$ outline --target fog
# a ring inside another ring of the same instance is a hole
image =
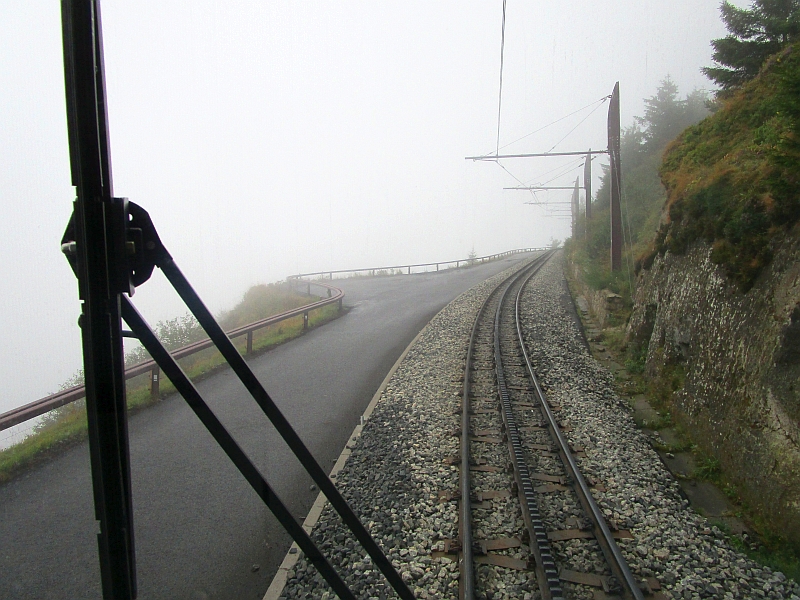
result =
[[[214,312],[231,307],[249,286],[305,271],[448,260],[543,244],[569,236],[569,221],[530,204],[528,193],[502,189],[522,181],[566,185],[582,175],[581,160],[548,158],[502,161],[510,174],[495,164],[467,161],[463,158],[496,150],[502,0],[369,2],[127,2],[107,0],[102,3],[109,122],[115,191],[148,209],[164,243]],[[0,5],[0,87],[2,91],[2,281],[1,412],[51,393],[81,366],[77,283],[58,247],[75,198],[69,175],[59,2],[32,0]],[[711,62],[710,40],[725,35],[716,0],[581,0],[554,2],[508,0],[500,136],[502,146],[586,106],[590,108],[505,148],[509,152],[567,151],[605,148],[607,104],[597,104],[620,81],[623,126],[629,125],[668,73],[684,93],[711,85],[698,70]],[[132,298],[151,323],[186,312],[158,272]],[[568,200],[569,191],[538,198]]]

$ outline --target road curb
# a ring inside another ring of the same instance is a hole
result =
[[[336,476],[344,466],[351,453],[350,449],[360,435],[364,424],[371,415],[391,379],[409,352],[439,313],[445,310],[450,303],[447,304],[423,327],[405,349],[389,371],[369,403],[360,419],[360,424],[355,427],[345,446],[333,467],[329,476],[335,482]],[[295,565],[302,554],[297,544],[293,542],[272,581],[265,595],[262,600],[279,600],[288,579],[288,573]],[[301,527],[309,534],[317,523],[327,502],[325,495],[320,491]]]

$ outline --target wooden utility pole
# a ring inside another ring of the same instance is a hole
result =
[[[611,269],[615,272],[620,271],[622,267],[622,255],[623,235],[620,203],[622,182],[620,158],[620,144],[621,140],[620,123],[620,106],[619,83],[617,81],[610,102],[608,117],[608,151],[610,158],[610,190],[611,236]]]

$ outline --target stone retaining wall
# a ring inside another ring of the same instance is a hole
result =
[[[572,280],[578,288],[577,291],[586,302],[589,310],[591,314],[600,326],[604,328],[608,325],[608,318],[613,313],[619,311],[623,308],[623,298],[617,294],[606,289],[600,290],[595,290],[584,283],[584,279],[578,265],[572,262]]]
[[[800,241],[795,237],[776,249],[774,259],[749,292],[742,294],[710,259],[711,250],[706,244],[697,244],[685,255],[659,255],[650,269],[639,274],[634,308],[626,333],[628,342],[647,345],[647,373],[655,377],[666,375],[678,384],[671,401],[674,417],[687,428],[695,441],[719,460],[724,473],[736,484],[744,500],[764,515],[773,530],[787,536],[795,545],[800,546],[800,333]]]

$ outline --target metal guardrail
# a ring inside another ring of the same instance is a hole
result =
[[[374,275],[381,272],[403,270],[410,274],[414,268],[431,267],[435,266],[438,272],[440,266],[455,265],[457,269],[462,265],[472,265],[499,259],[516,254],[546,250],[548,248],[523,248],[485,256],[449,261],[399,265],[375,268],[332,270],[298,274],[288,277],[287,281],[302,282],[307,285],[309,295],[311,285],[316,285],[326,288],[331,296],[320,301],[272,316],[227,332],[230,339],[246,335],[246,354],[252,353],[253,333],[260,329],[302,314],[304,318],[303,329],[308,328],[308,315],[310,311],[338,302],[341,310],[344,291],[318,280],[314,281],[302,278],[317,277],[332,279],[335,274],[368,272]],[[81,385],[58,392],[0,415],[0,432],[85,397],[85,387]],[[152,359],[126,369],[126,380],[151,372],[151,396],[159,396],[159,387],[160,369]],[[171,353],[175,359],[183,358],[213,346],[211,339],[204,339],[181,348]]]
[[[340,289],[322,282],[309,282],[327,289],[329,297],[243,326],[226,332],[230,339],[246,336],[246,354],[252,353],[254,331],[303,314],[303,330],[307,329],[309,312],[338,302],[341,311],[344,292]],[[85,387],[80,385],[58,392],[0,415],[0,432],[9,428],[85,397]],[[151,372],[151,396],[159,396],[159,387],[160,369],[152,359],[127,368],[125,372],[126,380]],[[183,347],[170,354],[176,359],[183,358],[214,346],[211,340],[207,338]]]
[[[458,268],[462,265],[472,265],[499,259],[516,254],[548,250],[550,248],[525,248],[523,249],[517,249],[482,257],[478,257],[456,260],[437,262],[412,264],[398,265],[375,268],[349,269],[337,270],[329,270],[293,275],[288,278],[297,280],[304,278],[313,277],[325,278],[326,274],[331,281],[335,274],[368,272],[372,275],[383,272],[405,271],[410,275],[412,269],[417,268],[435,266],[438,272],[440,266],[454,265]]]

